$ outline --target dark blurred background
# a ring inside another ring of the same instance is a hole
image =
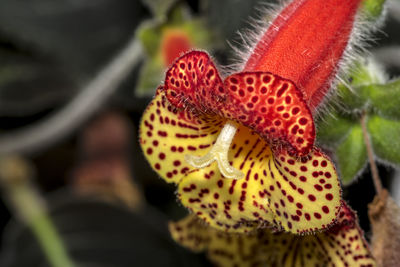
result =
[[[193,32],[201,32],[202,36],[192,36],[191,45],[196,48],[207,49],[223,64],[230,64],[233,52],[226,41],[238,40],[236,31],[249,28],[249,16],[256,16],[267,1],[257,0],[178,0],[159,1],[143,0],[31,0],[27,1],[1,0],[0,5],[0,136],[37,123],[63,109],[135,35],[143,48],[140,59],[130,68],[129,73],[106,100],[79,125],[75,125],[61,138],[55,142],[24,154],[35,170],[32,180],[37,189],[48,202],[50,213],[73,258],[84,266],[208,266],[207,262],[202,255],[195,255],[181,248],[169,238],[166,221],[182,218],[187,212],[175,199],[175,186],[166,184],[150,169],[139,148],[137,134],[140,117],[155,88],[151,84],[161,81],[164,67],[158,50],[166,29],[184,26],[190,37]],[[48,266],[36,241],[29,232],[14,216],[15,212],[7,202],[7,197],[2,197],[0,203],[0,266]],[[392,78],[400,73],[399,44],[400,13],[389,8],[389,15],[384,26],[371,43],[373,53],[383,64]],[[368,235],[370,228],[367,215],[367,204],[371,202],[375,193],[368,169],[358,182],[344,189],[344,197],[359,214],[361,225]],[[395,173],[393,169],[380,166],[384,185],[390,188]],[[142,79],[152,75],[152,81]]]

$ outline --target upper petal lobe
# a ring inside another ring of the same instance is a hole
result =
[[[271,73],[257,72],[245,72],[232,75],[226,78],[224,85],[228,92],[226,101],[221,111],[226,117],[231,117],[245,125],[253,129],[270,144],[273,145],[284,143],[294,154],[302,156],[307,155],[313,147],[315,136],[315,128],[311,112],[303,98],[303,95],[293,82],[278,76]]]

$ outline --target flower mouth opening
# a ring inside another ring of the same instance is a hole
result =
[[[163,89],[170,104],[177,108],[188,109],[193,113],[199,112],[212,114],[227,119],[232,120],[255,131],[269,144],[276,142],[288,144],[295,155],[304,156],[310,153],[313,148],[315,137],[315,129],[312,115],[303,94],[294,82],[269,72],[243,72],[230,75],[223,81],[208,54],[200,51],[191,51],[176,60],[173,66],[167,72]],[[210,164],[213,155],[209,155],[201,160],[197,158],[194,162],[203,162],[199,166]]]
[[[215,143],[207,154],[203,156],[185,155],[185,159],[187,163],[196,168],[201,169],[206,167],[216,161],[219,169],[222,175],[226,178],[234,179],[238,180],[244,177],[244,173],[237,169],[232,166],[229,162],[228,157],[228,153],[233,139],[236,133],[238,128],[238,124],[232,121],[227,121],[220,133]]]

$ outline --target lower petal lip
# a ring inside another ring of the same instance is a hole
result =
[[[196,215],[192,214],[177,222],[169,223],[169,229],[174,240],[183,246],[197,252],[205,251],[209,259],[218,266],[233,266],[237,264],[245,266],[306,266],[323,263],[330,266],[375,266],[376,262],[373,258],[357,221],[357,215],[343,202],[337,224],[327,230],[314,235],[298,236],[282,232],[275,232],[270,229],[258,229],[257,234],[249,235],[242,235],[223,233],[201,223]],[[244,248],[251,248],[247,254]]]

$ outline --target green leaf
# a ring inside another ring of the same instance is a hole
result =
[[[383,84],[385,81],[385,76],[383,70],[381,70],[379,65],[375,63],[372,59],[368,58],[366,59],[360,59],[356,61],[350,70],[349,75],[347,80],[343,82],[338,84],[338,89],[340,97],[340,101],[345,104],[345,106],[353,111],[358,109],[362,109],[366,108],[370,95],[370,89],[369,85],[374,84]]]
[[[350,79],[346,84],[339,84],[338,88],[339,90],[340,100],[344,105],[344,106],[352,111],[363,109],[373,109],[371,110],[387,118],[400,119],[400,79],[383,84],[384,80],[383,77],[379,78],[379,70],[375,67],[369,68],[357,66],[352,72]],[[375,74],[372,73],[374,68],[376,69]],[[350,86],[353,90],[349,90]]]
[[[363,91],[362,95],[368,95],[369,101],[372,108],[379,114],[385,117],[393,119],[400,119],[400,79],[396,80],[384,85],[376,85],[376,84],[363,87],[361,90]]]
[[[354,125],[354,122],[350,119],[341,116],[337,114],[330,113],[321,119],[317,124],[317,141],[325,145],[330,146],[338,144],[348,133]]]
[[[337,157],[339,170],[343,184],[346,185],[352,182],[358,175],[362,171],[367,161],[367,154],[363,136],[361,125],[357,125],[352,128],[347,136],[339,146],[337,147],[336,154]]]
[[[142,45],[145,50],[147,55],[151,57],[154,57],[157,53],[159,49],[161,38],[162,33],[160,24],[154,21],[145,21],[147,22],[143,23],[139,26],[137,35],[142,44]]]
[[[371,116],[368,120],[367,125],[368,131],[370,135],[373,146],[374,153],[381,159],[389,162],[395,164],[400,165],[400,121],[388,119],[376,116]]]
[[[363,9],[366,13],[369,19],[374,20],[376,20],[382,15],[384,7],[386,0],[364,0],[363,3]]]
[[[351,82],[350,80],[351,86],[356,87],[363,85],[374,84],[379,83],[383,83],[385,80],[383,73],[383,71],[377,63],[371,58],[361,58],[356,61],[350,72]]]
[[[160,58],[158,57],[151,60],[147,60],[140,71],[139,80],[135,90],[135,95],[139,97],[152,96],[155,92],[157,88],[160,84],[163,78],[163,75],[165,71],[165,68]]]
[[[365,109],[366,107],[367,102],[365,98],[360,94],[360,90],[358,88],[352,87],[355,91],[352,91],[346,86],[342,84],[341,83],[338,87],[340,99],[339,97],[340,104],[341,103],[345,109],[352,112],[356,110]]]

